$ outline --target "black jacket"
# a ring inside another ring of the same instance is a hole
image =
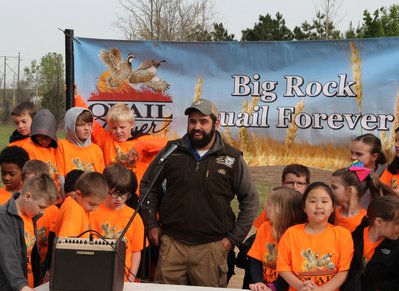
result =
[[[163,232],[176,239],[184,242],[198,244],[216,241],[226,237],[235,245],[241,244],[250,229],[258,209],[259,204],[257,191],[243,158],[241,152],[224,143],[219,133],[217,133],[214,145],[202,158],[192,150],[187,134],[182,138],[179,147],[168,158],[157,182],[151,191],[148,198],[150,202],[148,218],[148,224],[150,228],[160,224]],[[157,156],[147,170],[141,182],[140,195],[144,195],[154,177],[154,173],[157,168],[157,163],[171,145],[170,142]],[[240,211],[236,219],[230,204],[236,195],[239,202]],[[159,195],[162,191],[162,181],[165,191],[163,195]],[[155,214],[159,211],[159,223]]]
[[[10,143],[21,140],[25,139],[30,138],[30,135],[22,135],[16,130],[14,130],[9,139],[9,143]]]
[[[367,218],[364,218],[362,222],[352,234],[355,249],[347,279],[341,290],[346,291],[392,291],[399,290],[399,240],[392,240],[386,239],[380,243],[377,247],[372,257],[363,271],[363,249],[364,245],[363,238],[363,229],[369,225]]]
[[[23,286],[27,286],[27,250],[24,237],[24,227],[22,218],[19,215],[16,207],[15,200],[18,197],[19,193],[14,193],[14,196],[7,203],[0,207],[0,290],[3,291],[20,290]],[[32,269],[35,280],[35,286],[39,285],[40,275],[40,258],[38,250],[37,239],[31,255],[32,265]],[[35,235],[36,233],[36,222],[34,218],[34,223]]]

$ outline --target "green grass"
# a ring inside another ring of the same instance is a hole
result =
[[[270,192],[275,186],[273,185],[262,183],[256,183],[256,187],[259,195],[259,207],[258,214],[260,214],[264,208],[264,204],[265,200]],[[239,207],[238,200],[235,198],[231,203],[233,210],[237,216],[239,210],[238,205]]]
[[[12,125],[8,124],[1,124],[0,127],[0,150],[9,144],[9,138],[11,134],[15,129],[16,128]]]

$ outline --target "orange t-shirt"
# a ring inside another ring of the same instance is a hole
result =
[[[48,248],[48,243],[49,231],[54,232],[55,234],[57,215],[58,217],[59,209],[56,205],[52,205],[45,209],[43,214],[37,221],[37,236],[38,242],[40,249],[40,254],[41,262],[44,262]]]
[[[376,248],[384,239],[382,239],[374,243],[369,240],[369,231],[370,227],[365,227],[363,233],[363,240],[364,244],[363,255],[363,260],[362,258],[363,264],[363,270],[372,257]]]
[[[254,227],[258,229],[262,224],[268,220],[266,214],[266,210],[264,209],[255,220],[253,224]]]
[[[139,184],[145,171],[155,156],[166,144],[167,140],[163,138],[149,135],[144,135],[137,138],[128,140],[124,142],[117,142],[110,131],[104,129],[96,121],[93,126],[92,138],[93,142],[99,145],[103,152],[104,156],[104,161],[106,166],[113,162],[121,163],[134,172]]]
[[[395,190],[398,189],[399,189],[399,173],[397,174],[393,174],[388,171],[386,168],[380,178],[381,181],[390,187]]]
[[[349,231],[342,227],[328,224],[325,230],[319,234],[310,234],[305,231],[305,224],[298,224],[287,229],[280,240],[278,248],[277,272],[293,272],[301,281],[312,280],[316,285],[321,286],[328,282],[338,272],[349,270],[350,265],[354,250],[352,237]],[[297,290],[291,286],[289,290]]]
[[[28,138],[24,138],[20,140],[15,141],[9,144],[8,146],[18,146],[26,150],[26,145],[31,141],[30,137],[26,137]]]
[[[85,147],[81,147],[77,146],[69,141],[65,139],[58,141],[58,147],[55,153],[58,171],[59,175],[64,176],[64,178],[69,171],[76,169],[86,172],[96,171],[102,173],[105,167],[102,150],[98,145],[92,143]]]
[[[7,190],[6,191],[6,187],[2,187],[1,189],[0,187],[0,206],[6,203],[11,197],[13,193]]]
[[[42,147],[36,144],[31,140],[26,144],[25,150],[28,152],[30,159],[35,159],[40,160],[48,164],[50,171],[51,176],[58,184],[58,172],[56,162],[55,153],[55,149],[51,147],[47,148]]]
[[[76,200],[69,196],[64,201],[60,209],[59,213],[57,217],[56,226],[56,237],[77,237],[83,232],[89,229],[89,221],[88,214],[80,204]],[[81,236],[83,238],[89,238],[89,232]]]
[[[265,221],[258,229],[254,242],[247,255],[262,262],[263,268],[263,275],[264,283],[267,284],[274,282],[277,278],[276,263],[277,265],[277,252],[278,244],[275,239],[273,235],[273,229],[269,221]]]
[[[91,229],[98,231],[106,238],[113,239],[118,239],[123,231],[129,220],[134,212],[134,210],[125,205],[122,209],[116,210],[107,207],[103,204],[101,204],[98,209],[90,213],[89,216],[90,225]],[[125,266],[130,270],[132,262],[132,253],[143,250],[144,230],[143,222],[140,216],[136,215],[133,221],[123,239],[126,243],[126,249]],[[125,282],[127,278],[125,275]]]
[[[21,213],[19,213],[19,214],[23,221],[24,227],[24,234],[25,242],[27,250],[27,260],[28,264],[27,269],[27,275],[28,283],[29,287],[33,288],[34,286],[34,278],[32,270],[31,260],[31,256],[33,248],[36,242],[36,238],[34,232],[34,228],[32,218]]]
[[[352,233],[361,222],[363,218],[367,213],[366,209],[361,208],[361,210],[355,216],[349,217],[343,217],[341,214],[341,207],[339,207],[335,209],[335,225],[337,226],[341,226],[347,229]]]

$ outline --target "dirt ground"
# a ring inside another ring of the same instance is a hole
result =
[[[253,178],[256,183],[263,183],[272,184],[276,186],[281,185],[281,174],[284,166],[272,166],[268,167],[262,166],[264,167],[249,167]],[[310,168],[311,182],[322,181],[328,184],[330,183],[331,172],[323,170],[318,169]],[[241,289],[244,274],[244,270],[239,268],[235,267],[235,275],[231,278],[229,283],[228,288],[232,288]],[[250,234],[251,233],[255,230],[251,230]],[[236,254],[238,251],[236,247]]]

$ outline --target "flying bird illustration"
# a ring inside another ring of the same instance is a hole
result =
[[[120,51],[116,48],[112,48],[108,51],[102,49],[99,54],[100,59],[108,68],[110,75],[106,79],[108,86],[113,88],[117,88],[127,80],[132,73],[132,62],[135,57],[133,54],[128,54],[126,58],[127,59],[123,59]]]
[[[151,89],[156,92],[164,92],[169,89],[170,85],[165,81],[161,79],[157,76],[157,70],[161,63],[166,62],[165,60],[147,60],[142,62],[137,69],[133,71],[129,79],[129,83],[133,88],[141,84]]]

